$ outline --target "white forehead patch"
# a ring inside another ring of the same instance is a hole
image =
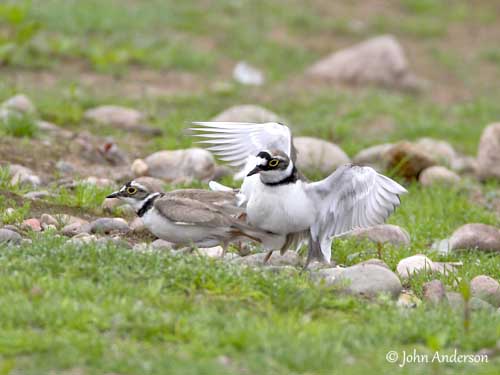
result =
[[[144,191],[147,191],[148,189],[139,183],[138,183],[134,181],[132,181],[130,185],[133,187],[140,189]]]

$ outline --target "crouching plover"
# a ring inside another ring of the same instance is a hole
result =
[[[180,245],[203,247],[223,246],[223,257],[230,242],[254,241],[260,243],[267,249],[280,249],[284,244],[286,240],[284,236],[276,235],[261,229],[254,228],[238,218],[244,213],[244,209],[237,206],[235,194],[230,192],[219,192],[197,189],[190,189],[178,190],[165,193],[155,191],[145,183],[130,181],[117,191],[111,194],[106,198],[118,198],[129,204],[142,219],[146,228],[156,236],[167,241]]]

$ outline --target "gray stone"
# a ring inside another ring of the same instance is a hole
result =
[[[41,215],[40,220],[42,226],[45,225],[53,225],[57,227],[59,224],[59,223],[56,218],[49,214],[45,213]]]
[[[146,175],[164,180],[170,182],[194,179],[201,180],[207,180],[213,177],[215,170],[215,162],[211,153],[206,150],[198,148],[185,149],[169,151],[161,151],[151,154],[141,162],[135,161],[133,165],[137,166],[139,162],[142,166],[142,162],[147,165],[147,169],[142,169],[141,172]],[[131,168],[137,174],[137,168]]]
[[[334,144],[321,139],[309,137],[296,137],[294,140],[294,144],[297,150],[297,161],[296,163],[299,170],[316,170],[326,175],[331,173],[340,166],[349,163],[350,159],[341,148]]]
[[[84,120],[91,121],[100,124],[126,130],[139,132],[152,135],[158,135],[162,133],[159,129],[152,128],[146,125],[146,116],[142,113],[134,109],[112,105],[105,105],[87,110],[84,114]]]
[[[367,264],[379,266],[387,269],[390,270],[390,268],[385,262],[380,259],[376,258],[372,258],[361,262],[356,265],[367,265]]]
[[[124,219],[120,218],[100,218],[90,223],[90,233],[103,233],[107,234],[112,232],[127,233],[130,229],[129,225]]]
[[[398,275],[402,278],[409,278],[412,274],[422,272],[433,272],[434,267],[432,262],[429,258],[422,254],[419,254],[402,259],[399,263],[396,268]]]
[[[8,110],[13,110],[22,113],[32,114],[36,112],[35,107],[31,101],[27,96],[22,94],[19,94],[15,96],[8,99],[1,104],[1,108],[2,107]]]
[[[445,288],[443,284],[440,280],[431,280],[433,281],[426,282],[423,286],[423,299],[427,302],[433,304],[439,304],[444,301],[446,297],[446,293]]]
[[[38,187],[41,183],[41,179],[30,169],[26,167],[19,165],[15,164],[11,164],[9,167],[10,175],[12,176],[11,180],[11,184],[15,185],[19,184],[20,185],[29,185],[33,187]]]
[[[359,165],[365,166],[369,166],[379,171],[384,171],[387,167],[387,160],[384,156],[386,152],[392,148],[393,144],[388,143],[384,144],[376,145],[362,150],[355,155],[352,160],[354,164]]]
[[[500,251],[500,230],[492,226],[480,223],[472,223],[470,224],[466,224],[458,228],[452,235],[449,241],[451,251],[452,250],[456,250],[463,249],[461,250],[475,249],[485,251],[497,252]]]
[[[274,251],[268,262],[264,265],[264,259],[267,253],[259,253],[246,256],[234,259],[233,262],[237,264],[242,264],[250,266],[262,266],[266,265],[271,266],[282,266],[287,265],[296,266],[301,264],[301,259],[297,253],[293,251],[287,251],[284,255],[280,255],[279,251]]]
[[[492,123],[483,130],[478,148],[477,167],[477,171],[479,178],[483,180],[490,179],[495,179],[500,180],[500,123]]]
[[[390,244],[397,246],[408,246],[410,243],[410,237],[406,230],[398,226],[390,224],[382,224],[374,226],[367,228],[362,228],[354,230],[347,235],[347,236],[351,238],[362,239],[366,239],[371,241],[375,243]]]
[[[484,310],[492,313],[495,312],[495,307],[490,304],[482,299],[474,297],[472,297],[469,302],[470,309],[473,311],[477,311]]]
[[[313,77],[324,80],[330,80],[336,82],[358,85],[370,84],[414,90],[419,90],[425,87],[426,83],[410,72],[409,66],[403,50],[396,38],[390,35],[385,35],[373,38],[343,50],[333,53],[317,62],[308,69],[307,73]]]
[[[422,301],[414,294],[410,291],[404,291],[398,296],[397,305],[398,307],[407,308],[414,308],[420,305]]]
[[[63,226],[62,230],[61,228],[61,233],[66,236],[71,237],[77,235],[81,233],[86,233],[87,235],[90,230],[89,223],[87,222],[74,222]]]
[[[334,275],[329,277],[325,280],[327,284],[340,286],[341,290],[354,295],[369,297],[374,297],[380,293],[388,294],[395,298],[399,295],[402,290],[402,286],[398,277],[391,271],[378,265],[368,264],[363,265],[357,265],[343,269],[343,271],[334,271]],[[325,270],[321,270],[320,273],[324,273]]]
[[[494,279],[488,276],[484,275],[480,275],[473,278],[470,283],[471,292],[472,296],[482,299],[486,301],[496,307],[500,307],[500,284]]]
[[[59,160],[56,164],[56,169],[60,172],[66,174],[72,174],[76,172],[76,167],[72,164],[63,160]]]
[[[21,243],[22,237],[16,232],[8,229],[2,228],[0,228],[0,244],[6,244],[4,243],[11,244],[17,244]]]
[[[276,122],[280,122],[285,123],[286,121],[276,114],[262,107],[255,105],[237,105],[229,108],[225,110],[212,119],[212,121],[225,122],[251,122],[255,123]]]
[[[40,191],[35,191],[29,192],[23,195],[23,197],[29,199],[34,200],[47,198],[55,195],[46,190],[38,190]]]
[[[446,185],[454,185],[460,182],[460,177],[454,172],[450,170],[443,166],[432,166],[425,169],[420,173],[419,178],[419,182],[424,186],[431,186],[439,184]]]
[[[160,239],[157,239],[150,244],[151,248],[155,250],[172,250],[174,247],[175,249],[175,244],[171,243],[171,242]]]

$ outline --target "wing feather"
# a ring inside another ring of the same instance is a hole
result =
[[[211,145],[207,149],[215,154],[220,159],[234,166],[243,166],[251,156],[256,156],[260,151],[277,149],[284,152],[295,161],[295,151],[293,147],[292,138],[290,130],[287,126],[273,122],[259,124],[255,123],[235,122],[194,122],[195,127],[190,128],[194,133],[194,136],[201,139],[197,143],[204,145]]]
[[[383,223],[400,203],[399,195],[406,193],[406,189],[391,179],[378,173],[370,167],[363,167],[346,165],[339,168],[331,175],[324,180],[306,185],[309,194],[316,195],[316,201],[321,202],[319,219],[311,228],[311,234],[314,241],[319,241],[323,255],[328,262],[330,259],[331,244],[333,237],[338,236],[357,228],[367,227]]]

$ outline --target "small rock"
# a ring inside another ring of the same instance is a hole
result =
[[[223,122],[248,122],[257,123],[276,122],[280,122],[285,123],[286,121],[276,114],[262,107],[255,105],[237,105],[229,108],[222,112],[212,119],[212,121]]]
[[[36,112],[35,106],[32,103],[30,99],[26,96],[22,94],[17,95],[7,100],[2,103],[1,106],[2,107],[9,110],[14,110],[23,113],[32,114]]]
[[[466,224],[458,228],[452,235],[449,241],[450,249],[455,250],[464,249],[462,250],[473,249],[496,252],[500,251],[500,230],[492,226],[479,223],[472,223],[470,224]]]
[[[71,237],[77,235],[81,233],[87,233],[87,235],[90,230],[89,222],[85,221],[80,221],[82,222],[73,222],[66,225],[62,228],[61,232],[63,235]]]
[[[105,178],[101,178],[93,176],[88,177],[82,181],[84,184],[93,185],[97,187],[103,188],[107,188],[109,187],[113,188],[117,186],[116,185],[115,182],[109,179]]]
[[[40,191],[35,191],[29,192],[23,195],[23,197],[28,199],[35,200],[47,198],[51,196],[53,196],[53,194],[46,190],[38,190]]]
[[[263,266],[267,265],[272,266],[280,266],[287,265],[296,266],[301,263],[301,259],[297,253],[293,251],[287,251],[284,255],[280,255],[278,251],[275,251],[270,258],[266,264],[264,264],[264,259],[267,253],[260,253],[254,254],[247,256],[234,259],[233,262],[237,264],[242,264],[250,266]]]
[[[409,66],[403,50],[396,38],[390,35],[386,35],[373,38],[348,48],[336,52],[317,62],[306,71],[313,77],[344,83],[357,85],[370,84],[414,90],[419,90],[425,87],[426,83],[410,72]]]
[[[35,218],[31,218],[23,221],[22,224],[23,228],[25,228],[36,232],[40,232],[42,229],[41,224],[39,220]]]
[[[356,229],[346,235],[352,238],[363,239],[367,239],[375,243],[390,244],[397,246],[408,246],[410,243],[410,237],[406,230],[398,226],[389,224],[381,224],[366,228],[362,228]]]
[[[398,307],[407,308],[414,308],[420,305],[421,304],[421,300],[410,291],[403,291],[399,296],[397,301],[397,305]]]
[[[384,157],[387,162],[387,168],[393,170],[398,175],[411,180],[416,179],[423,170],[436,164],[435,160],[422,151],[415,145],[409,142],[403,141],[394,145],[385,152]]]
[[[422,271],[429,272],[433,272],[433,263],[427,256],[420,254],[401,259],[396,268],[398,275],[402,278],[407,278],[414,274]]]
[[[446,292],[443,283],[439,280],[431,280],[433,281],[426,282],[423,286],[423,299],[427,302],[436,305],[441,303],[445,300],[446,296]]]
[[[53,225],[57,227],[59,224],[56,218],[49,214],[45,213],[41,215],[40,219],[40,223],[43,225]]]
[[[102,203],[101,206],[101,207],[104,211],[109,212],[115,208],[116,208],[124,203],[124,202],[117,198],[105,198]]]
[[[8,229],[2,228],[0,228],[0,244],[6,244],[4,243],[10,244],[14,244],[16,245],[21,243],[22,237],[16,232]]]
[[[211,153],[206,150],[198,148],[169,151],[161,151],[154,153],[147,157],[144,161],[147,166],[147,172],[148,176],[162,179],[168,182],[171,182],[182,179],[188,179],[207,180],[213,177],[215,169],[215,162]],[[137,165],[137,161],[133,163]]]
[[[484,310],[492,313],[495,312],[495,308],[489,303],[480,298],[472,297],[469,302],[469,305],[472,311],[477,311]]]
[[[493,123],[485,128],[481,136],[478,148],[477,167],[477,171],[478,175],[481,180],[494,179],[500,180],[500,123]]]
[[[424,186],[430,186],[438,184],[454,185],[460,182],[460,177],[454,172],[442,166],[432,166],[423,170],[420,174],[419,178],[419,182]]]
[[[477,159],[473,157],[467,156],[462,156],[458,155],[453,161],[451,165],[452,170],[458,173],[465,173],[476,174],[477,172],[478,166]]]
[[[369,166],[381,172],[387,169],[387,160],[384,155],[385,155],[387,151],[393,147],[393,144],[388,143],[384,144],[376,145],[362,150],[355,155],[353,159],[353,163],[357,165]]]
[[[104,158],[112,165],[129,165],[129,159],[125,152],[121,150],[115,142],[111,141],[107,141],[98,148]]]
[[[294,140],[294,144],[297,150],[297,166],[299,170],[317,170],[324,174],[329,174],[331,173],[340,166],[350,162],[349,158],[341,148],[334,144],[320,139],[309,137],[296,137]]]
[[[160,239],[157,239],[150,244],[151,248],[155,250],[171,250],[175,248],[175,244],[171,243],[171,242]]]
[[[138,233],[147,231],[147,230],[141,217],[137,217],[133,219],[133,220],[130,224],[130,229],[134,232]]]
[[[120,218],[100,218],[90,223],[90,233],[101,233],[108,234],[114,232],[127,233],[130,229],[129,225],[124,219]]]
[[[479,298],[486,301],[496,307],[500,307],[500,284],[494,279],[488,276],[484,275],[480,275],[473,278],[470,283],[471,292],[472,296]]]
[[[368,264],[363,265],[357,265],[346,268],[341,271],[337,268],[331,269],[325,269],[318,272],[321,276],[329,272],[333,272],[333,275],[329,275],[325,280],[328,285],[333,285],[340,286],[342,290],[350,294],[368,297],[374,297],[379,294],[383,293],[390,294],[394,299],[400,294],[402,287],[400,280],[392,271],[378,265]],[[336,270],[334,271],[326,271],[328,270]]]
[[[134,109],[111,105],[105,105],[87,110],[84,114],[84,120],[91,121],[100,124],[126,130],[139,132],[150,135],[160,135],[161,133],[160,129],[151,128],[145,124],[146,116],[142,113]]]
[[[67,242],[67,244],[69,244],[77,246],[81,246],[96,242],[97,238],[95,235],[91,235],[88,233],[83,233],[83,232],[76,235]]]
[[[148,172],[148,166],[143,159],[135,159],[131,166],[131,170],[134,176],[145,176]]]
[[[10,175],[12,176],[11,181],[11,185],[29,185],[33,187],[38,187],[41,183],[40,177],[36,176],[32,170],[26,167],[19,165],[15,164],[11,164],[9,167]]]
[[[74,174],[76,171],[76,167],[72,164],[63,160],[59,160],[56,164],[56,169],[60,172],[66,174]]]
[[[204,256],[208,257],[213,258],[221,257],[223,252],[223,248],[220,246],[215,246],[217,247],[205,248],[198,248],[197,251],[198,254]]]
[[[258,86],[263,84],[265,80],[264,75],[261,71],[247,63],[241,60],[235,67],[233,71],[233,78],[238,82],[245,85],[254,85]]]

